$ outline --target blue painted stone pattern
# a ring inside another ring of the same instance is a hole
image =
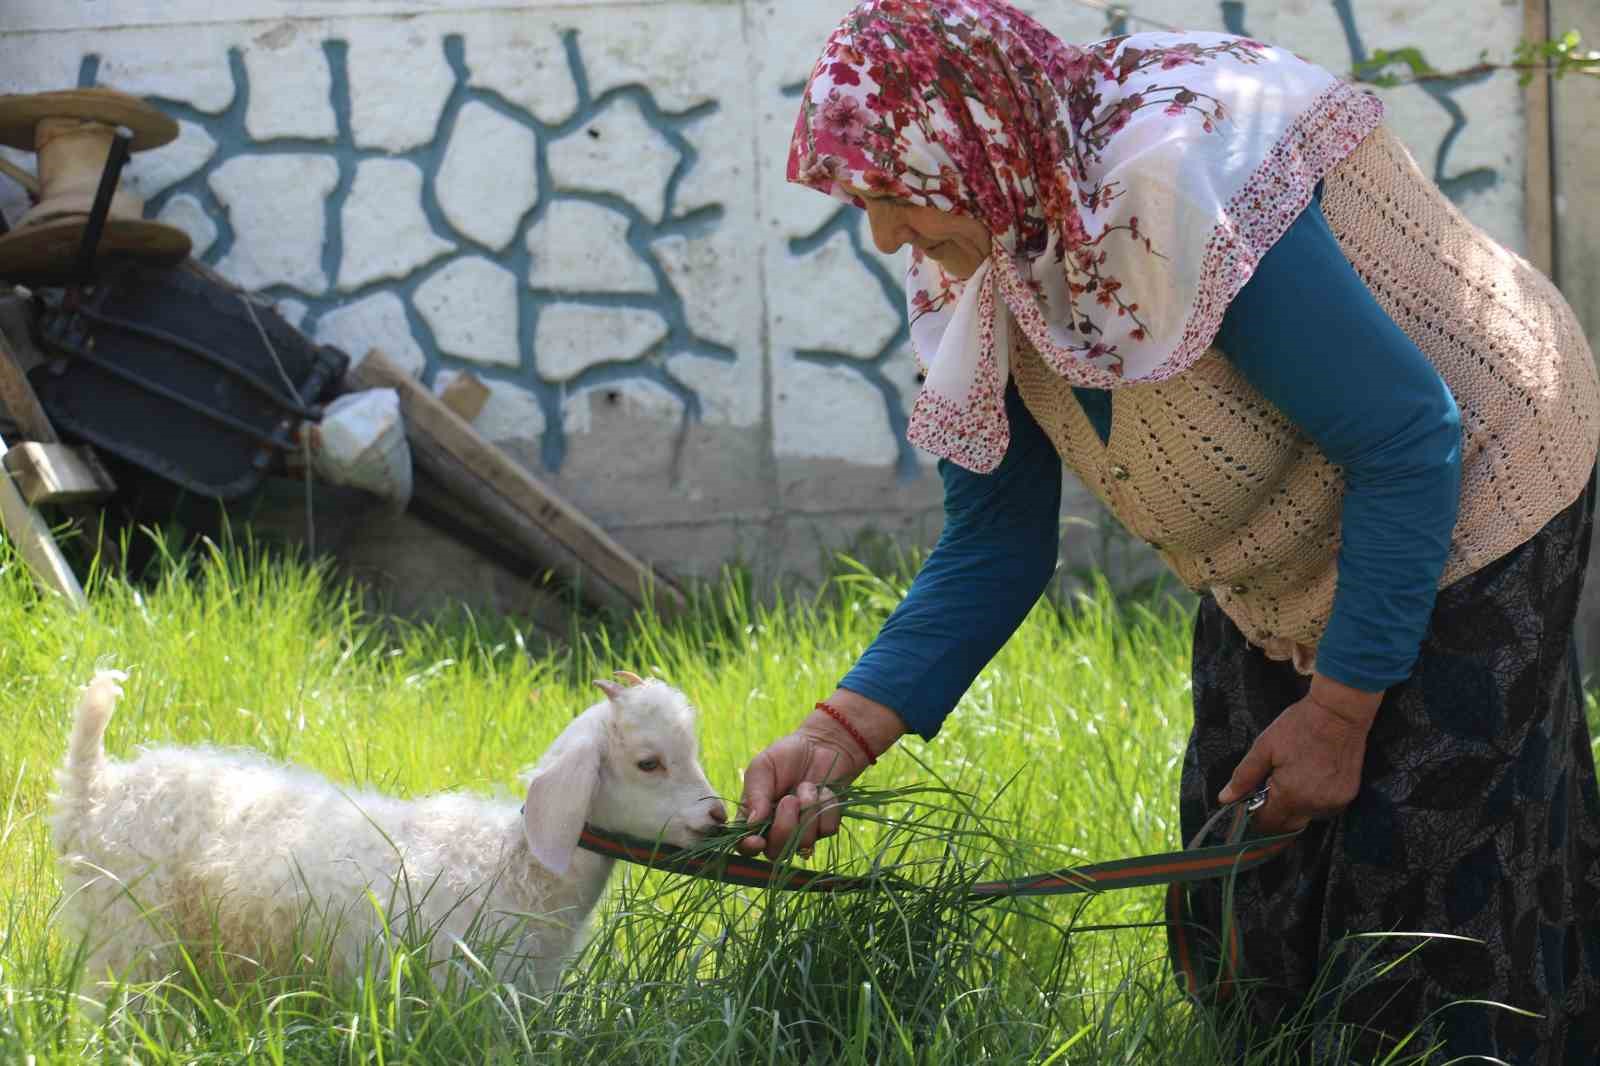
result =
[[[642,85],[620,86],[597,96],[591,94],[576,32],[563,38],[571,77],[577,87],[578,107],[573,116],[558,125],[545,124],[491,90],[471,87],[462,38],[450,34],[440,42],[455,79],[432,142],[399,153],[357,147],[352,132],[346,42],[331,39],[322,46],[330,71],[337,134],[332,142],[292,137],[253,142],[244,129],[251,88],[242,55],[236,48],[227,56],[236,93],[229,107],[219,115],[204,114],[181,100],[151,97],[166,112],[204,128],[219,148],[201,169],[152,198],[147,209],[154,215],[176,194],[195,196],[219,228],[218,237],[204,257],[213,264],[224,258],[235,239],[226,211],[209,187],[208,176],[231,158],[278,154],[319,154],[334,159],[339,168],[339,182],[326,201],[322,267],[331,289],[314,295],[286,286],[269,286],[263,295],[300,301],[309,307],[301,328],[314,335],[318,318],[331,309],[383,290],[397,294],[405,305],[410,329],[425,355],[429,377],[442,368],[469,368],[481,378],[512,381],[536,395],[546,420],[541,459],[550,470],[559,469],[567,447],[560,404],[568,392],[635,379],[649,381],[669,391],[683,403],[686,419],[700,418],[699,395],[665,371],[663,353],[688,353],[733,362],[737,356],[729,347],[696,336],[687,323],[683,302],[650,250],[651,243],[668,236],[701,237],[722,221],[724,210],[715,204],[680,215],[675,210],[677,187],[698,160],[698,151],[682,132],[686,125],[712,117],[721,105],[710,101],[680,112],[664,111]],[[656,278],[655,293],[556,293],[520,288],[518,332],[522,365],[508,368],[481,366],[444,354],[411,300],[417,288],[456,257],[438,259],[399,280],[383,279],[344,293],[331,288],[342,258],[341,216],[360,162],[375,158],[408,160],[423,172],[422,211],[435,233],[508,269],[522,284],[528,275],[531,255],[520,238],[500,253],[451,228],[438,203],[435,184],[458,113],[468,101],[476,101],[535,132],[540,199],[517,226],[519,235],[538,222],[557,200],[575,200],[603,206],[629,219],[628,244]],[[619,195],[556,190],[546,154],[551,141],[580,131],[613,102],[632,99],[647,121],[681,157],[666,186],[663,221],[656,224]],[[534,334],[541,308],[555,303],[645,309],[660,315],[670,328],[666,337],[638,360],[594,365],[561,386],[542,380],[533,367]],[[87,56],[80,67],[79,85],[93,85],[98,75],[99,57]]]

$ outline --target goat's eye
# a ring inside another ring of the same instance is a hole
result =
[[[656,758],[647,758],[641,760],[636,764],[638,769],[644,772],[649,773],[658,770],[661,766],[660,760]]]

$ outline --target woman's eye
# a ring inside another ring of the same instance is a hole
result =
[[[636,764],[639,770],[648,773],[653,772],[660,768],[660,761],[655,758],[647,758],[640,761]]]

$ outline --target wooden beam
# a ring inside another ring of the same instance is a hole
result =
[[[8,449],[4,440],[0,438],[0,524],[6,537],[11,540],[17,553],[29,568],[36,582],[43,591],[61,595],[76,611],[87,608],[87,600],[78,581],[62,555],[48,526],[36,510],[28,504],[6,470],[3,461]]]
[[[18,427],[23,439],[44,443],[55,443],[58,438],[48,417],[26,377],[19,360],[4,331],[0,329],[0,403]]]
[[[26,376],[27,369],[43,364],[48,357],[34,344],[30,331],[31,310],[27,301],[17,296],[0,294],[0,398],[27,438],[42,445],[53,446],[59,439]],[[84,529],[93,530],[102,564],[120,566],[120,546],[107,534],[103,520],[92,507],[60,499],[70,517],[80,522]],[[106,490],[78,499],[93,502],[115,492],[115,484],[91,447],[84,445],[76,449],[77,456]],[[27,503],[44,502],[30,497],[41,488],[26,486],[19,489]],[[64,459],[65,464],[73,465],[73,459]]]
[[[480,434],[447,405],[375,349],[347,375],[345,389],[392,388],[398,392],[415,464],[483,517],[495,531],[540,566],[558,574],[589,603],[624,613],[652,604],[662,614],[674,614],[685,606],[681,593],[654,574],[651,569],[587,517]]]
[[[5,453],[3,464],[29,505],[82,503],[106,499],[116,493],[115,483],[92,449],[86,446],[75,447],[62,444],[43,444],[31,442],[19,442]]]
[[[24,373],[30,372],[49,358],[34,342],[31,332],[35,314],[30,297],[15,289],[7,293],[5,285],[0,285],[0,333],[4,333],[13,354]]]
[[[1525,158],[1525,220],[1527,258],[1541,272],[1553,278],[1555,269],[1554,243],[1555,209],[1553,198],[1553,152],[1552,139],[1551,80],[1549,74],[1537,74],[1523,90],[1527,135],[1527,148]],[[1524,0],[1523,38],[1528,41],[1541,41],[1550,38],[1549,0]]]

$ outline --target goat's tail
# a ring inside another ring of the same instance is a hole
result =
[[[122,694],[119,683],[126,679],[127,674],[116,670],[100,670],[83,690],[78,706],[63,771],[60,777],[61,798],[71,803],[81,803],[88,799],[91,789],[105,762],[103,739],[107,725]]]

